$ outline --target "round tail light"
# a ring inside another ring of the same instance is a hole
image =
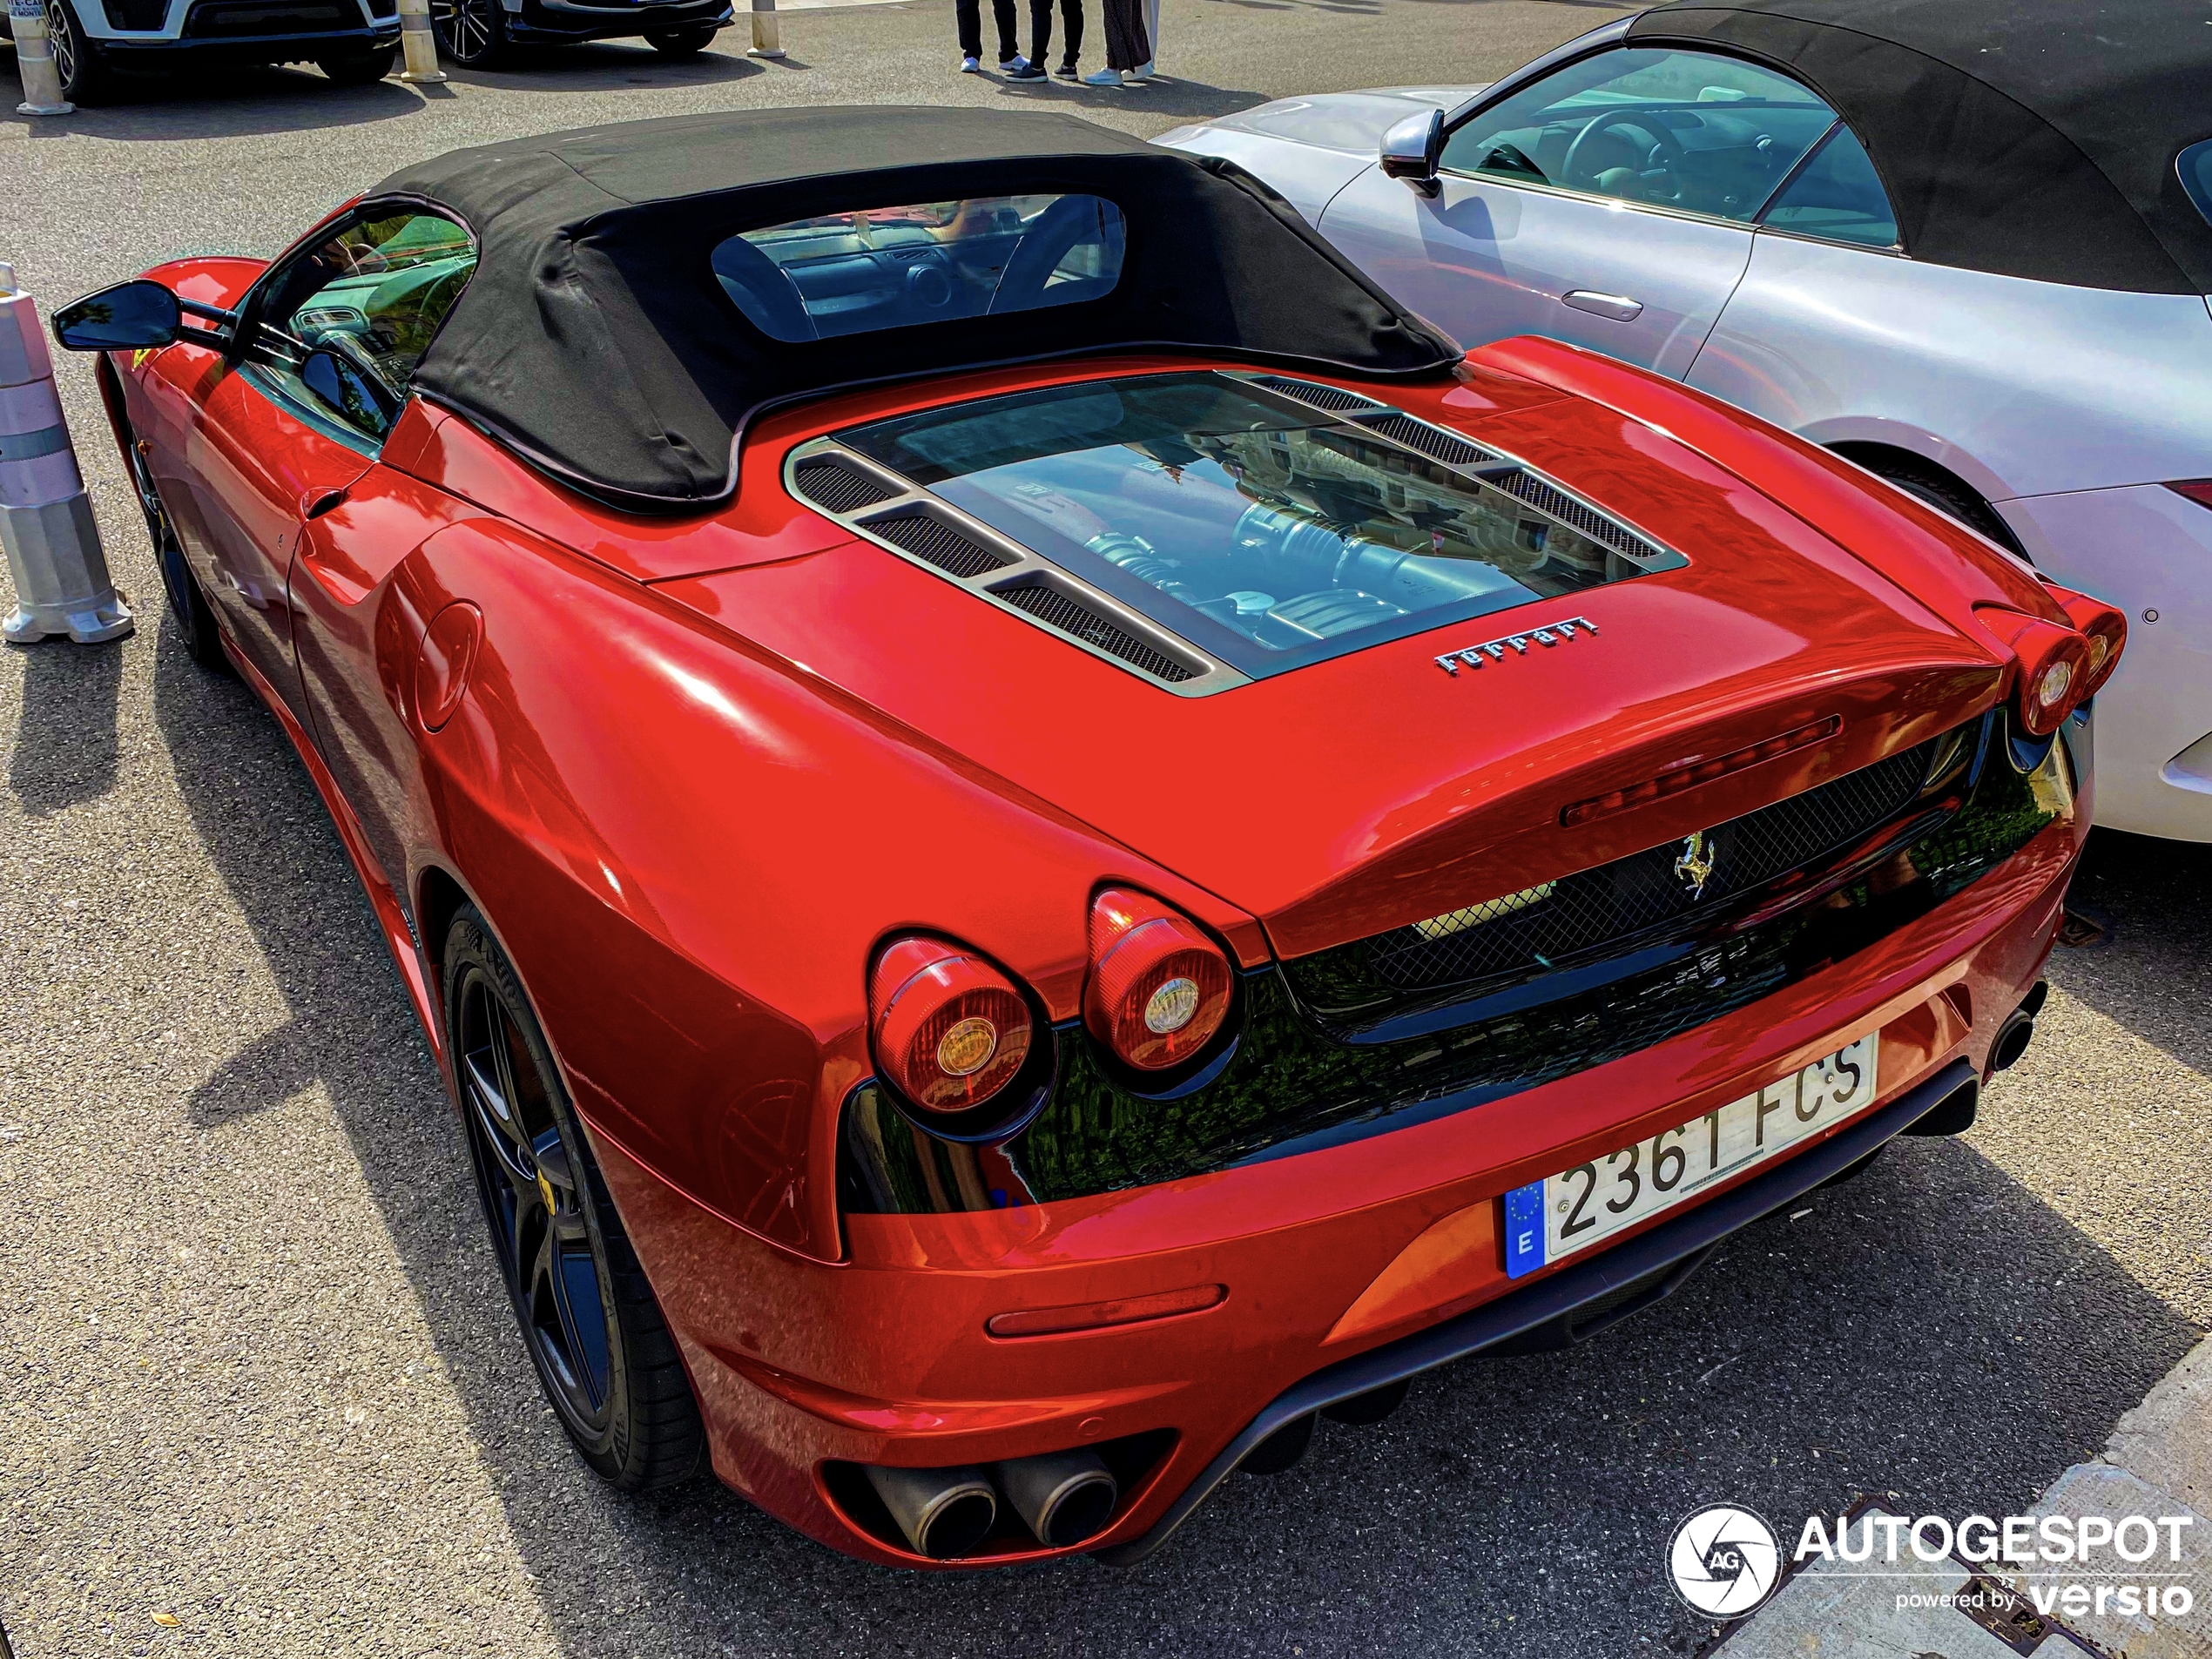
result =
[[[2021,729],[2030,736],[2043,737],[2055,732],[2068,713],[2089,693],[2083,688],[2090,683],[2092,651],[2088,639],[2073,628],[1998,607],[1979,607],[1976,614],[1991,632],[2011,650],[2020,667],[2016,711]]]
[[[2080,592],[2046,583],[2074,627],[2088,643],[2088,663],[2085,676],[2074,692],[2076,705],[2094,695],[2109,679],[2126,645],[2127,623],[2124,614],[2115,607]]]
[[[1144,1071],[1169,1069],[1200,1052],[1219,1030],[1229,1012],[1233,976],[1227,958],[1196,925],[1157,899],[1130,890],[1109,887],[1094,899],[1089,919],[1090,972],[1083,1010],[1088,1028],[1124,1063]]]
[[[893,942],[879,956],[869,984],[876,1062],[907,1100],[927,1111],[952,1114],[981,1105],[1015,1078],[1029,1053],[1034,1027],[1027,1003],[1005,974],[971,954],[941,941],[911,937]]]

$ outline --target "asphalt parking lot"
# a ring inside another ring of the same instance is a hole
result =
[[[1739,1238],[1667,1309],[1568,1355],[1471,1363],[1426,1380],[1385,1426],[1325,1430],[1291,1474],[1234,1481],[1143,1566],[915,1577],[854,1563],[796,1537],[711,1484],[642,1503],[604,1491],[571,1456],[530,1376],[469,1189],[462,1139],[344,856],[302,767],[242,686],[196,671],[159,608],[159,584],[83,362],[66,362],[64,388],[117,578],[140,603],[140,632],[116,646],[0,651],[0,1617],[21,1659],[114,1653],[624,1655],[1515,1654],[1691,1653],[1710,1636],[1664,1585],[1661,1554],[1677,1517],[1720,1500],[1791,1519],[1878,1495],[1896,1513],[2006,1514],[2094,1448],[2212,1319],[2212,852],[2100,833],[2077,894],[2111,925],[2107,943],[2059,954],[2038,1042],[1962,1140],[1903,1142],[1858,1181]],[[550,51],[436,90],[331,88],[312,71],[246,71],[28,126],[0,67],[0,254],[48,304],[187,248],[270,252],[327,207],[409,160],[526,130],[769,103],[1044,101],[1144,133],[1300,89],[1485,78],[1615,13],[1606,5],[1515,0],[1167,0],[1162,84],[1141,91],[1019,91],[957,74],[947,6],[910,2],[791,14],[785,64],[747,61],[734,33],[698,64],[665,66],[639,44]]]

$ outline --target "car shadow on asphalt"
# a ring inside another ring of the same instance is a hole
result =
[[[2091,948],[2055,952],[2048,974],[2055,987],[2104,1014],[2194,1071],[2212,1077],[2212,844],[2182,843],[2100,829],[2093,834],[2069,899],[2109,928],[2107,937]]]
[[[133,74],[118,78],[111,101],[80,107],[65,118],[35,118],[17,114],[21,83],[11,59],[0,59],[0,127],[21,125],[31,139],[76,136],[125,141],[200,139],[347,127],[413,113],[423,107],[420,93],[394,79],[353,88],[334,86],[317,71],[303,67],[213,67],[190,74]]]
[[[1784,1530],[1875,1494],[1899,1513],[2013,1514],[2061,1469],[2087,1456],[2199,1334],[2087,1238],[1965,1142],[1904,1140],[1863,1175],[1739,1236],[1671,1301],[1577,1350],[1461,1365],[1420,1380],[1399,1413],[1372,1429],[1325,1424],[1306,1460],[1284,1476],[1232,1479],[1159,1554],[1126,1572],[1084,1561],[982,1574],[914,1575],[848,1561],[783,1528],[711,1481],[645,1501],[610,1491],[570,1455],[539,1398],[477,1217],[462,1134],[345,856],[299,761],[244,687],[195,671],[165,621],[155,679],[156,711],[193,826],[251,927],[293,1016],[192,1091],[190,1111],[203,1125],[255,1111],[319,1079],[349,1138],[475,1439],[453,1456],[489,1469],[546,1618],[565,1655],[1138,1653],[1689,1652],[1710,1635],[1663,1588],[1662,1551],[1676,1519],[1709,1501],[1750,1505]]]
[[[25,657],[19,728],[10,765],[9,786],[27,814],[35,817],[58,812],[105,794],[115,784],[118,755],[118,702],[123,671],[123,641],[79,646],[65,639],[48,639],[31,646],[8,646]]]

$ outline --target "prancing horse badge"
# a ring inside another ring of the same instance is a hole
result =
[[[1674,866],[1674,873],[1690,900],[1698,900],[1715,871],[1716,861],[1707,833],[1701,830],[1686,838]]]

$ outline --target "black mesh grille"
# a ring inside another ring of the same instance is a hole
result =
[[[1383,408],[1376,400],[1340,388],[1300,380],[1278,376],[1258,377],[1253,383],[1317,408],[1332,412]]]
[[[887,499],[900,492],[896,487],[847,462],[832,455],[803,460],[793,468],[793,482],[799,493],[813,503],[833,513],[847,513]]]
[[[1001,592],[999,597],[1049,625],[1122,659],[1159,679],[1175,684],[1195,678],[1195,671],[1134,637],[1105,617],[1048,586],[1021,587]]]
[[[1518,471],[1496,480],[1498,486],[1530,505],[1568,523],[1602,544],[1638,559],[1646,560],[1665,556],[1663,550],[1613,520],[1599,513],[1531,474]]]
[[[1450,466],[1467,466],[1497,458],[1494,454],[1470,442],[1393,411],[1389,415],[1359,422],[1365,428]]]
[[[1639,934],[1697,918],[1700,913],[1858,840],[1896,816],[1913,797],[1926,774],[1935,745],[1912,749],[1705,832],[1702,854],[1712,866],[1699,891],[1692,892],[1683,842],[1670,842],[1521,894],[1501,898],[1366,941],[1369,966],[1376,980],[1395,991],[1422,989],[1557,965],[1595,951],[1614,951]]]
[[[361,26],[361,14],[349,4],[341,6],[334,0],[199,0],[188,17],[182,34],[191,37],[216,38],[313,34]]]
[[[867,529],[956,577],[966,578],[1013,563],[1015,559],[975,540],[926,513],[914,512],[873,521]]]

